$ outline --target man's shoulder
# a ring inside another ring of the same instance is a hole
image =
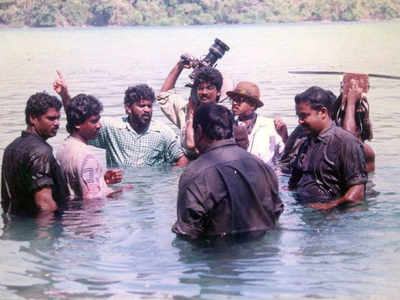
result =
[[[104,129],[122,129],[127,127],[128,121],[127,117],[102,117],[101,122]]]
[[[156,99],[159,104],[163,105],[167,103],[172,103],[178,106],[185,106],[188,101],[188,96],[183,93],[178,93],[175,88],[174,88],[167,91],[161,92],[157,95]]]
[[[346,130],[341,127],[334,125],[330,134],[333,136],[332,142],[340,142],[346,144],[351,143],[355,143],[359,144],[359,140],[350,132]]]
[[[152,119],[150,123],[149,130],[151,132],[157,132],[163,135],[172,135],[170,134],[176,135],[173,129],[171,128],[166,124],[160,121]]]

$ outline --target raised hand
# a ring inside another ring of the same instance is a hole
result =
[[[286,123],[281,119],[280,118],[276,118],[275,117],[274,122],[275,129],[279,136],[281,136],[282,139],[285,144],[288,139],[288,132]]]
[[[56,70],[57,76],[56,80],[53,83],[53,88],[55,92],[61,96],[66,93],[68,93],[67,85],[66,84],[62,74],[60,71]]]

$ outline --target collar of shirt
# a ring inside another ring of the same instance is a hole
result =
[[[23,137],[32,136],[38,139],[39,139],[47,144],[46,140],[41,137],[38,135],[28,131],[25,130],[21,132],[21,136]]]
[[[219,140],[214,142],[210,145],[207,148],[204,153],[205,153],[209,152],[218,148],[224,147],[226,146],[237,145],[234,139],[232,138],[233,139],[229,139]]]
[[[327,139],[331,132],[336,126],[334,122],[332,121],[330,125],[322,132],[316,137],[314,137],[311,139],[315,142],[321,142],[325,144],[327,143]]]

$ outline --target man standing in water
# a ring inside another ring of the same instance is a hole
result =
[[[326,210],[345,203],[358,203],[364,200],[365,186],[367,178],[365,159],[361,143],[349,132],[335,125],[331,117],[332,105],[332,93],[319,87],[312,87],[295,97],[296,111],[299,121],[307,137],[300,147],[297,157],[294,163],[293,170],[289,183],[289,188],[296,190],[299,201],[309,204],[312,208]]]
[[[59,127],[60,110],[62,105],[60,101],[55,97],[43,92],[32,95],[28,100],[25,111],[27,129],[7,147],[4,152],[2,166],[2,185],[1,189],[2,195],[2,208],[5,213],[14,213],[28,215],[46,215],[50,212],[55,212],[69,194],[65,183],[65,179],[58,164],[53,155],[53,149],[45,140],[56,135]]]
[[[220,237],[250,233],[259,234],[274,228],[279,217],[283,210],[283,205],[280,199],[277,177],[272,169],[263,162],[237,145],[233,138],[233,115],[227,108],[214,104],[203,104],[194,113],[194,135],[196,147],[200,152],[200,156],[188,166],[181,176],[179,183],[177,210],[177,220],[172,229],[176,234],[190,239]]]
[[[100,122],[100,114],[103,108],[102,104],[94,96],[82,94],[80,94],[71,99],[70,103],[66,110],[67,120],[67,130],[70,134],[66,141],[57,149],[56,157],[60,164],[66,178],[71,198],[81,198],[86,199],[108,197],[119,191],[115,191],[108,187],[107,184],[114,184],[122,181],[122,174],[121,170],[115,169],[111,169],[104,172],[102,167],[88,143],[89,140],[96,138],[102,126]]]
[[[226,92],[232,101],[232,112],[238,118],[235,126],[243,126],[246,128],[248,136],[248,143],[247,150],[261,159],[265,162],[270,164],[274,161],[278,160],[281,152],[283,151],[284,145],[281,137],[277,132],[274,124],[274,120],[261,116],[256,113],[256,110],[264,105],[260,98],[260,92],[258,86],[251,82],[242,81],[238,83],[234,90]]]
[[[147,84],[139,84],[128,88],[125,92],[124,102],[125,110],[128,116],[116,119],[104,118],[102,122],[102,126],[97,137],[88,141],[89,144],[106,150],[107,167],[133,167],[156,166],[167,164],[174,164],[180,166],[187,165],[187,160],[180,146],[179,137],[167,126],[152,119],[152,115],[153,105],[155,98],[153,90]],[[68,108],[70,101],[70,97],[64,80],[60,72],[57,72],[59,77],[57,81],[53,84],[55,90],[63,99],[64,107]]]
[[[192,89],[193,96],[198,99],[186,99],[181,95],[176,93],[174,87],[179,76],[184,68],[191,68],[190,64],[185,66],[185,60],[180,59],[170,72],[161,87],[160,94],[156,97],[162,111],[169,120],[181,130],[181,140],[182,146],[189,157],[194,158],[198,155],[195,148],[193,135],[193,114],[199,103],[217,103],[221,95],[221,90],[223,83],[223,79],[222,75],[217,69],[207,66],[201,67],[197,70]]]

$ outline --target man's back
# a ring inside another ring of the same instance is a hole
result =
[[[21,136],[14,140],[4,151],[2,169],[2,207],[4,212],[23,213],[33,214],[37,213],[38,209],[34,201],[34,192],[44,187],[48,186],[52,187],[53,198],[59,203],[63,201],[66,195],[68,195],[65,184],[65,180],[53,155],[51,146],[38,136],[24,131]]]
[[[176,233],[195,238],[201,236],[223,236],[227,234],[233,234],[273,229],[278,218],[283,209],[283,205],[279,197],[278,184],[277,179],[273,171],[263,162],[239,147],[231,140],[223,140],[214,143],[209,149],[196,160],[191,163],[182,175],[179,185],[178,204],[178,219],[173,229]]]

